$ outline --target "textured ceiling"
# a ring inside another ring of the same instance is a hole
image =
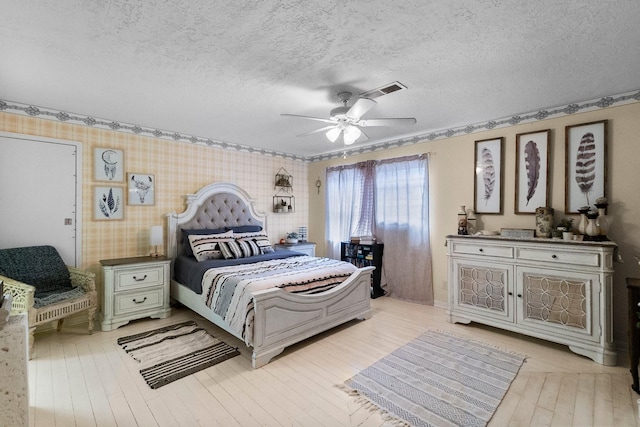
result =
[[[228,2],[205,0],[0,0],[0,99],[286,153],[309,156],[341,150],[339,143],[330,143],[322,133],[304,137],[295,136],[322,127],[323,123],[279,116],[283,113],[328,117],[330,110],[340,105],[336,93],[347,90],[357,94],[397,80],[408,86],[408,90],[386,95],[363,118],[394,117],[417,117],[417,125],[404,128],[365,128],[371,143],[385,141],[640,89],[640,4],[639,0],[559,1],[446,0],[362,1],[263,0]]]

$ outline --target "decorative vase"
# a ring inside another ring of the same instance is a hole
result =
[[[606,236],[609,230],[611,222],[611,217],[607,215],[608,202],[606,198],[602,197],[597,199],[595,204],[598,211],[597,225],[600,231],[600,235]]]
[[[467,217],[466,210],[464,205],[460,205],[458,213],[457,215],[458,223],[458,235],[468,235],[467,222]]]
[[[478,231],[477,228],[477,220],[475,215],[475,211],[472,209],[468,209],[467,212],[467,230],[468,234],[473,235]]]
[[[536,228],[535,233],[536,237],[551,237],[551,233],[553,228],[554,209],[549,207],[538,207],[535,212],[536,224]]]
[[[586,213],[590,211],[588,206],[581,207],[583,208],[578,209],[578,211],[580,215],[580,220],[577,227],[578,232],[583,235],[586,234],[586,228],[588,221]]]
[[[588,236],[593,237],[600,235],[600,231],[597,224],[597,219],[598,215],[597,212],[589,212],[587,215],[588,221],[585,232]]]
[[[287,237],[286,242],[290,244],[294,244],[298,243],[298,239],[296,238],[288,238]]]

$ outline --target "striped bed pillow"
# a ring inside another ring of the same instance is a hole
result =
[[[210,259],[214,259],[227,258],[224,253],[221,246],[224,243],[225,248],[229,242],[234,242],[233,230],[225,233],[201,235],[193,234],[188,236],[190,246],[195,257],[198,261],[202,261]]]

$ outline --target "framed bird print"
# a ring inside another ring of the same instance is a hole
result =
[[[566,146],[565,157],[566,166],[565,177],[565,213],[577,213],[582,206],[593,206],[597,198],[606,196],[607,133],[607,120],[604,120],[565,127],[565,142]]]
[[[498,138],[475,141],[475,157],[474,155],[475,166],[474,209],[476,213],[483,214],[502,214],[503,210],[502,208],[503,168],[503,137]]]
[[[550,130],[544,130],[533,132],[516,134],[516,163],[515,214],[535,214],[536,208],[549,206],[549,191],[548,168],[549,138]]]

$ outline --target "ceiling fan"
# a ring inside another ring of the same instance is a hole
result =
[[[362,131],[361,127],[388,126],[401,126],[412,125],[416,123],[416,118],[392,118],[362,119],[362,116],[368,112],[377,102],[372,99],[360,96],[350,108],[347,105],[352,96],[352,92],[339,92],[338,97],[344,105],[331,110],[329,119],[316,117],[291,114],[281,114],[282,116],[295,117],[318,121],[330,124],[330,125],[296,136],[305,136],[317,133],[324,132],[326,136],[331,142],[335,142],[342,134],[343,140],[345,145],[351,145],[362,136],[367,139],[367,135]]]

